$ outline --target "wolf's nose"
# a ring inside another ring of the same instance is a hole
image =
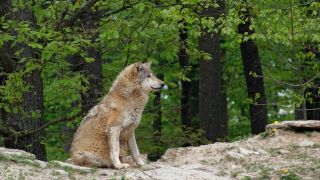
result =
[[[165,83],[161,83],[161,87],[162,89],[165,85]]]

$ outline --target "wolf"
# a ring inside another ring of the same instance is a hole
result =
[[[117,169],[128,168],[130,165],[124,162],[128,148],[130,150],[132,158],[137,165],[141,166],[145,164],[140,155],[135,136],[135,130],[138,126],[145,106],[148,101],[148,94],[152,91],[158,91],[164,86],[164,82],[154,76],[151,70],[151,62],[141,63],[142,62],[137,62],[126,67],[116,78],[107,94],[100,103],[93,107],[84,118],[81,123],[74,136],[71,148],[71,159],[74,164],[82,166],[95,167],[112,167]]]

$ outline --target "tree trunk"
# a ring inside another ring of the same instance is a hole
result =
[[[305,90],[305,94],[311,93],[310,97],[311,95],[312,102],[309,101],[308,100],[306,105],[308,110],[307,111],[307,119],[310,120],[320,120],[320,96],[319,92],[320,82],[320,78],[316,78],[313,82],[314,82],[314,85],[312,87],[308,88]],[[320,63],[320,51],[314,51],[315,56],[317,59],[318,63]],[[311,70],[311,67],[310,68]]]
[[[310,87],[306,88],[304,94],[306,98],[307,94],[309,94],[308,99],[306,102],[306,109],[307,119],[305,120],[320,120],[320,97],[318,93],[320,85],[320,81],[319,79],[315,79],[314,81],[314,85]],[[295,112],[295,117],[297,120],[302,119],[304,118],[303,107],[302,105],[296,109]]]
[[[9,113],[5,113],[6,127],[11,127],[17,131],[28,130],[36,129],[44,124],[43,113],[44,109],[43,108],[43,93],[42,95],[43,89],[42,80],[40,74],[41,73],[37,71],[33,71],[30,75],[24,77],[24,81],[31,86],[30,92],[24,93],[23,97],[23,101],[22,105],[23,109],[28,115]],[[36,134],[20,137],[16,139],[12,137],[5,140],[5,147],[15,149],[20,149],[35,154],[37,159],[46,160],[45,145],[40,142],[44,136],[44,132],[43,131]],[[32,117],[31,113],[36,112],[41,113],[36,117]]]
[[[208,61],[203,59],[200,60],[200,67],[199,90],[199,102],[200,124],[201,128],[205,131],[206,138],[214,142],[226,136],[228,127],[227,109],[227,105],[226,94],[222,84],[222,51],[220,47],[220,39],[221,37],[219,33],[210,32],[209,33],[207,29],[203,29],[201,35],[199,44],[200,50],[210,54],[213,59]],[[218,0],[219,7],[216,8],[210,7],[208,9],[204,9],[202,13],[203,16],[213,16],[215,19],[221,16],[224,11],[225,4],[224,0]]]
[[[200,128],[199,115],[199,80],[192,79],[191,84],[191,95],[189,103],[189,109],[191,121],[191,127],[194,129],[198,129]],[[199,76],[196,74],[199,74],[198,67],[193,66],[192,71],[192,77]],[[196,120],[192,121],[194,117],[195,119]]]
[[[189,127],[191,126],[190,105],[191,89],[191,81],[181,80],[181,99],[180,103],[181,109],[181,120],[182,128]],[[191,74],[188,72],[188,66],[190,66],[189,59],[187,52],[187,43],[188,33],[185,20],[183,19],[178,23],[184,26],[179,28],[180,44],[180,48],[178,56],[179,58],[180,67],[185,71],[186,75],[187,76]]]
[[[259,57],[258,50],[256,43],[251,39],[244,41],[244,38],[243,38],[240,45],[242,57],[244,73],[245,74],[248,96],[250,99],[254,100],[254,103],[251,103],[249,109],[250,109],[251,129],[252,134],[257,134],[265,131],[266,126],[268,121],[267,118],[266,97],[265,96],[264,83],[262,69]],[[246,22],[239,24],[238,29],[239,33],[244,37],[245,37],[247,32],[249,36],[255,32],[249,28],[251,25],[251,15],[246,4],[246,11],[242,11],[240,15]],[[256,78],[254,74],[259,75]]]
[[[44,110],[43,103],[43,86],[41,76],[41,72],[37,70],[34,70],[23,77],[24,82],[30,86],[29,91],[23,94],[22,103],[21,105],[23,109],[24,113],[3,112],[3,115],[6,127],[12,128],[17,131],[25,130],[29,130],[37,128],[44,124],[43,114]],[[6,135],[5,140],[5,147],[9,148],[25,150],[36,155],[37,159],[46,160],[46,156],[45,147],[41,142],[44,135],[43,131],[36,134],[15,138],[9,135]],[[10,12],[12,9],[12,4],[10,0],[6,0],[1,3],[2,8],[0,10],[0,15],[8,14],[8,18],[20,21],[28,21],[32,23],[36,22],[35,17],[30,9],[20,9],[16,12]],[[9,50],[10,57],[13,57],[16,51],[22,50],[22,55],[20,56],[29,59],[37,59],[39,58],[36,54],[35,50],[21,43],[17,43],[14,47]],[[38,116],[31,115],[36,112]]]

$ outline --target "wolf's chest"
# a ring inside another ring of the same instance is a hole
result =
[[[133,109],[125,113],[124,121],[123,123],[123,127],[134,126],[138,126],[140,123],[141,118],[142,114],[142,109],[135,108],[137,109]]]

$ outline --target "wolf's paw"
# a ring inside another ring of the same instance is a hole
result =
[[[124,163],[122,163],[122,167],[123,169],[130,168],[130,164]]]
[[[140,157],[136,162],[138,166],[142,166],[146,164]]]
[[[125,169],[130,167],[130,165],[126,163],[120,163],[122,164],[118,164],[114,166],[116,170],[117,169]]]

